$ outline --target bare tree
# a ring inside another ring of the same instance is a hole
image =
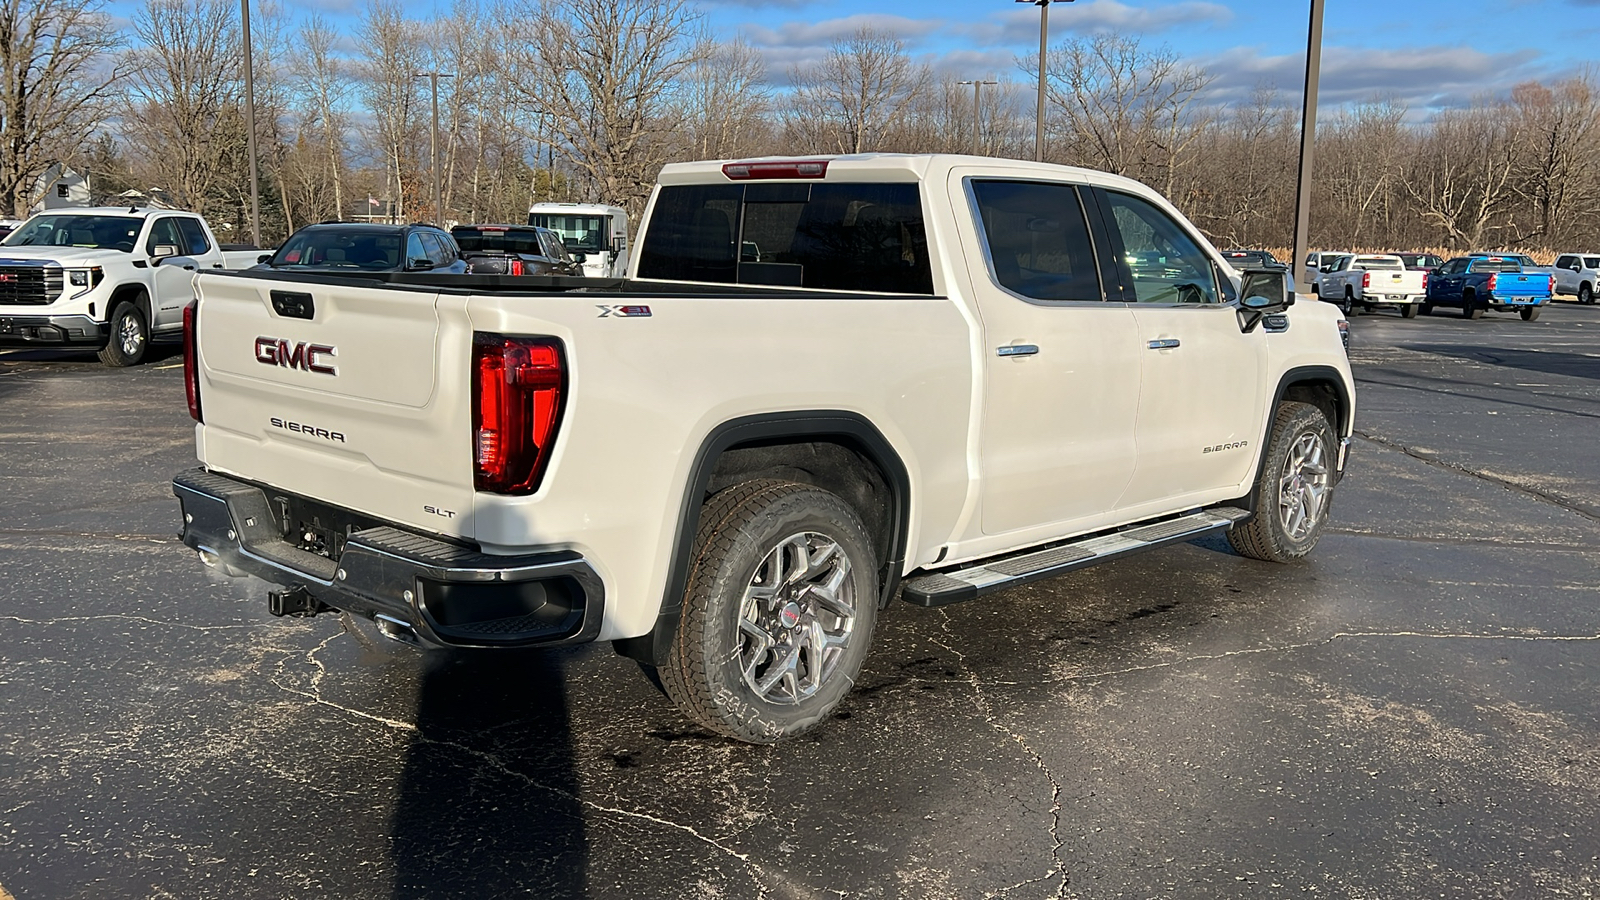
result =
[[[294,95],[303,98],[295,116],[298,135],[295,151],[300,158],[296,178],[302,192],[300,203],[292,204],[301,208],[305,219],[343,218],[346,207],[344,192],[349,123],[345,104],[351,90],[344,63],[334,50],[335,36],[329,24],[319,16],[312,16],[298,30],[299,53],[291,55]]]
[[[602,4],[579,0],[521,0],[534,6],[516,19],[529,25],[513,69],[519,76],[512,81],[534,114],[548,117],[553,147],[592,183],[599,199],[624,205],[638,213],[659,169],[679,142],[680,117],[674,102],[675,86],[698,60],[701,47],[693,39],[698,13],[684,0],[613,0]]]
[[[1365,242],[1382,242],[1388,232],[1387,221],[1375,222],[1393,196],[1394,182],[1401,176],[1406,155],[1410,152],[1410,140],[1403,123],[1407,109],[1403,105],[1389,99],[1378,99],[1337,110],[1319,131],[1320,199],[1323,203],[1323,233],[1340,246],[1365,246]]]
[[[1466,110],[1447,110],[1436,117],[1420,142],[1404,183],[1408,194],[1424,220],[1433,226],[1445,240],[1464,248],[1481,249],[1488,235],[1501,229],[1495,221],[1513,198],[1508,186],[1513,170],[1515,141],[1504,104],[1481,102]]]
[[[134,15],[133,30],[138,42],[129,59],[131,100],[136,112],[124,124],[141,155],[142,167],[181,205],[200,211],[226,163],[225,158],[244,138],[238,117],[241,59],[236,6],[227,0],[147,0],[146,6]]]
[[[767,86],[765,65],[758,51],[741,36],[729,42],[719,43],[703,38],[695,63],[685,74],[682,92],[685,132],[691,144],[690,154],[701,159],[731,158],[750,154],[770,137],[765,119],[771,108],[771,89]]]
[[[1528,207],[1529,225],[1522,229],[1524,239],[1540,237],[1547,241],[1571,240],[1580,210],[1596,202],[1595,179],[1600,162],[1594,139],[1600,135],[1600,96],[1588,72],[1581,77],[1568,79],[1549,87],[1538,83],[1524,83],[1513,88],[1510,101],[1517,131],[1525,138],[1517,144],[1518,154],[1511,187]]]
[[[1169,47],[1146,51],[1136,37],[1102,33],[1088,38],[1072,38],[1059,44],[1046,57],[1047,100],[1064,115],[1065,139],[1072,161],[1156,183],[1172,190],[1183,152],[1200,129],[1188,119],[1191,107],[1214,78],[1197,67],[1183,63]],[[1037,57],[1018,64],[1037,66]]]
[[[399,0],[370,0],[359,27],[363,58],[361,85],[362,98],[371,117],[370,139],[377,156],[385,162],[385,184],[393,187],[390,195],[398,202],[395,215],[403,217],[420,199],[418,144],[422,100],[415,75],[427,62],[419,23],[406,18]]]
[[[880,149],[888,136],[908,117],[920,96],[928,89],[931,77],[928,67],[912,61],[902,40],[891,33],[864,26],[847,39],[835,42],[823,60],[814,65],[795,68],[790,77],[796,88],[785,118],[786,133],[809,147],[856,154],[871,149]]]
[[[26,216],[37,178],[53,163],[75,156],[100,118],[119,71],[106,63],[120,41],[97,0],[0,0],[0,117],[0,206],[9,215]]]

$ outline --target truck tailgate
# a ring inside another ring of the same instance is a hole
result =
[[[441,297],[436,290],[277,280],[250,276],[203,273],[197,280],[200,396],[205,423],[200,454],[206,466],[372,516],[444,534],[471,537],[473,480],[468,398],[440,398],[438,372],[468,372],[471,332],[460,297]]]
[[[1410,270],[1372,270],[1366,273],[1370,276],[1368,285],[1364,290],[1364,295],[1370,298],[1374,295],[1399,298],[1409,295],[1421,295],[1424,290],[1424,273]]]
[[[1551,276],[1540,273],[1531,273],[1501,272],[1496,274],[1493,292],[1495,297],[1502,300],[1546,298],[1551,297],[1550,286]]]

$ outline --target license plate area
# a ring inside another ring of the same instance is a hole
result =
[[[274,491],[267,488],[267,497],[281,536],[299,549],[337,561],[342,555],[347,537],[356,532],[386,524],[378,520],[344,509],[292,494]]]

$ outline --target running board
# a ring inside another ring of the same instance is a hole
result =
[[[1251,515],[1248,510],[1231,507],[1216,507],[1151,524],[1139,525],[1120,531],[1089,537],[1043,549],[1032,549],[1006,556],[997,557],[964,569],[927,573],[908,577],[903,584],[902,599],[919,606],[935,607],[973,599],[985,594],[1053,576],[1166,544],[1188,541],[1209,533],[1227,530]]]

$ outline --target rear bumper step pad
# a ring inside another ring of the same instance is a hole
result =
[[[1031,582],[1166,544],[1187,541],[1209,533],[1227,530],[1251,515],[1247,510],[1233,507],[1215,507],[1155,523],[1136,526],[1112,533],[1093,536],[1043,549],[1032,549],[992,559],[966,568],[914,575],[904,581],[902,598],[915,605],[934,607],[974,599],[985,594]]]
[[[518,556],[497,556],[385,525],[351,532],[337,561],[303,549],[285,540],[265,490],[255,485],[201,469],[177,474],[172,485],[183,511],[182,541],[225,574],[254,576],[292,590],[302,588],[327,607],[361,615],[392,627],[398,624],[411,632],[404,637],[422,646],[497,647],[566,644],[593,640],[599,632],[604,610],[602,580],[581,554],[565,551]]]

